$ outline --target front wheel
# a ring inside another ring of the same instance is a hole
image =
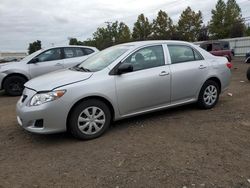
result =
[[[102,135],[108,128],[110,124],[111,120],[111,114],[109,109],[107,105],[103,102],[99,100],[91,99],[90,100],[86,100],[81,102],[76,106],[75,106],[70,115],[68,123],[69,123],[69,130],[72,134],[75,137],[81,139],[87,140],[96,138]]]
[[[199,92],[198,105],[199,107],[205,109],[210,109],[214,107],[217,103],[219,98],[219,89],[218,85],[215,81],[209,80],[205,82],[201,89],[200,94]]]
[[[3,84],[3,87],[5,91],[7,94],[8,95],[13,96],[17,96],[22,95],[23,89],[24,89],[24,85],[27,80],[24,77],[16,75],[12,75],[14,76],[10,76],[6,78]]]
[[[250,66],[247,71],[247,78],[250,82]]]

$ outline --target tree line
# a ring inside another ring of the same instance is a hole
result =
[[[211,10],[212,16],[210,20],[207,24],[204,23],[201,11],[196,12],[188,6],[182,13],[177,23],[175,25],[172,19],[165,11],[161,10],[158,12],[157,17],[150,22],[148,18],[144,14],[140,14],[133,26],[132,30],[123,22],[116,21],[114,22],[106,22],[105,27],[98,27],[96,31],[92,35],[92,37],[84,41],[80,41],[76,38],[70,38],[69,43],[71,45],[79,45],[94,46],[101,50],[114,45],[126,42],[148,40],[180,40],[193,42],[214,39],[230,38],[246,36],[250,36],[250,27],[246,25],[242,16],[240,7],[235,0],[228,0],[226,3],[222,0],[218,0],[215,8]]]

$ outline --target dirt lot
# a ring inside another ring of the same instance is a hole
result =
[[[239,187],[250,187],[250,84],[246,79],[245,74],[248,66],[241,61],[235,59],[231,87],[222,95],[218,104],[213,110],[198,110],[195,105],[191,105],[163,111],[117,122],[103,137],[89,141],[79,141],[66,134],[46,135],[34,135],[23,130],[16,124],[15,105],[18,99],[0,94],[0,187],[104,187],[112,187],[116,188],[129,187]],[[234,96],[228,96],[229,91]]]

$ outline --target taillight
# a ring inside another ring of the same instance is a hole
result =
[[[232,63],[228,62],[227,64],[226,62],[226,66],[230,69],[232,68]]]

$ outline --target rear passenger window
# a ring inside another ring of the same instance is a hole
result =
[[[201,55],[195,50],[192,48],[188,46],[178,45],[168,45],[168,47],[171,59],[172,64],[184,62],[199,60],[201,60],[203,59]]]
[[[88,54],[85,52],[85,48],[70,47],[68,48],[64,48],[64,54],[65,58],[69,58],[80,57]]]
[[[71,58],[75,57],[74,53],[75,54],[74,52],[74,48],[64,48],[64,54],[65,58]]]
[[[80,48],[75,48],[76,55],[74,56],[78,57],[83,56],[85,55],[83,50]]]

